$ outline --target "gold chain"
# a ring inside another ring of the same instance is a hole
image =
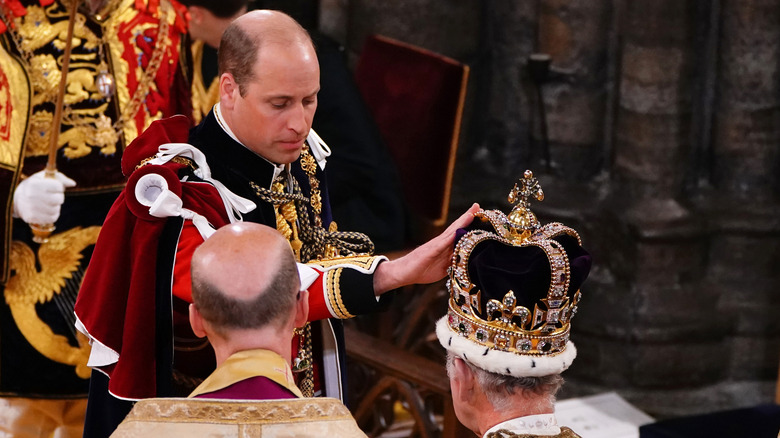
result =
[[[303,327],[295,330],[295,335],[297,335],[299,344],[298,349],[298,357],[294,360],[293,371],[300,376],[298,380],[297,384],[304,397],[314,397],[313,361],[311,333],[311,325],[308,321]]]
[[[311,190],[310,197],[310,203],[315,213],[314,218],[316,227],[322,227],[322,221],[320,216],[322,208],[322,204],[321,193],[319,189],[319,181],[316,176],[317,163],[313,156],[310,154],[308,146],[306,144],[302,150],[300,159],[302,168],[308,177]]]
[[[114,128],[120,131],[126,122],[134,117],[138,110],[142,102],[146,97],[160,67],[165,52],[169,45],[168,22],[168,17],[172,7],[169,1],[164,1],[160,3],[161,12],[160,23],[158,27],[158,39],[161,34],[162,39],[157,41],[143,78],[139,83],[138,87],[127,107],[115,123]]]

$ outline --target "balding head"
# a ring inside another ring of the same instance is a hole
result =
[[[227,329],[255,329],[271,324],[283,325],[291,318],[300,284],[294,257],[288,243],[275,229],[259,224],[244,222],[225,226],[217,231],[194,252],[191,264],[193,303],[204,319],[218,332],[223,332]]]
[[[242,15],[233,21],[223,34],[218,53],[219,74],[230,73],[238,84],[242,97],[246,92],[246,85],[254,79],[253,68],[263,46],[271,44],[286,46],[304,45],[313,48],[313,43],[307,31],[291,17],[283,12],[272,10],[254,10]]]

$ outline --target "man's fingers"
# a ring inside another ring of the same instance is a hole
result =
[[[448,235],[454,233],[457,229],[466,227],[470,224],[473,219],[475,213],[481,209],[478,203],[474,203],[468,210],[459,217],[445,230],[444,235]]]

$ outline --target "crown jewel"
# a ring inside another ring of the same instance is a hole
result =
[[[570,322],[576,311],[581,295],[578,289],[569,294],[571,275],[570,261],[563,243],[564,236],[581,247],[581,239],[576,231],[557,222],[541,225],[530,208],[530,197],[541,201],[544,195],[539,183],[528,169],[514,186],[508,197],[509,202],[515,205],[508,216],[497,210],[480,210],[475,215],[476,228],[469,231],[458,241],[453,254],[449,279],[447,284],[450,295],[447,323],[451,330],[488,349],[533,356],[549,356],[564,352],[569,340]],[[533,255],[512,255],[515,248],[536,248],[543,253],[550,272],[549,280],[543,279],[542,284],[548,289],[540,297],[529,300],[529,290],[512,289],[485,291],[475,283],[501,283],[492,277],[501,277],[503,272],[522,269],[520,257],[528,264],[541,257],[541,253],[532,251]],[[486,271],[485,278],[472,280],[469,268],[472,256],[490,246],[501,246],[497,251],[510,260],[500,260],[502,270]]]

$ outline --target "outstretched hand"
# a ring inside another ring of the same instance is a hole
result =
[[[476,202],[462,215],[451,224],[444,232],[402,257],[382,263],[378,266],[374,276],[374,290],[377,296],[388,291],[410,284],[423,284],[435,282],[445,277],[448,266],[450,265],[456,231],[469,225],[473,219],[475,213],[481,208]]]

